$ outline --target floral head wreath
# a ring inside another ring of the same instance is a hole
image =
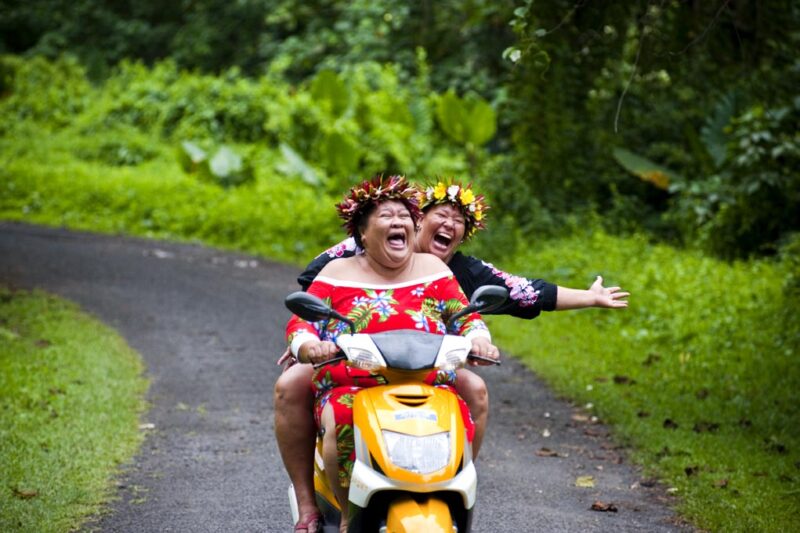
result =
[[[432,206],[446,204],[450,204],[458,208],[464,216],[465,222],[465,238],[470,238],[480,229],[485,229],[485,212],[490,208],[485,202],[485,195],[475,195],[470,184],[465,186],[452,179],[439,181],[435,184],[427,185],[421,193],[420,207],[423,211]]]
[[[405,177],[396,175],[385,177],[378,175],[372,178],[352,187],[342,202],[336,206],[339,217],[344,220],[344,226],[351,237],[355,235],[360,216],[371,205],[388,200],[396,200],[401,202],[407,207],[415,225],[421,217],[421,212],[419,206],[418,189],[409,184]]]

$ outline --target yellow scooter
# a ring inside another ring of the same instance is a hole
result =
[[[286,306],[295,314],[308,321],[338,319],[350,325],[351,334],[341,334],[336,341],[343,354],[327,363],[345,358],[348,364],[383,375],[389,384],[364,389],[356,395],[353,407],[355,447],[355,460],[349,491],[349,532],[399,533],[404,532],[466,532],[470,530],[477,486],[477,476],[457,397],[451,391],[423,384],[422,380],[432,369],[453,370],[464,366],[469,359],[479,359],[498,364],[495,360],[485,359],[469,354],[471,342],[463,337],[454,335],[440,335],[413,330],[404,330],[372,334],[355,334],[353,323],[313,295],[297,291],[286,298]],[[338,532],[339,506],[327,479],[322,460],[322,441],[318,438],[314,480],[318,506],[322,513],[325,532]],[[487,285],[475,291],[469,305],[448,320],[448,332],[459,318],[473,312],[488,312],[502,305],[508,296],[507,289]],[[299,516],[294,490],[290,485],[289,496],[294,522]]]

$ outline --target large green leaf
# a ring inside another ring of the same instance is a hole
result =
[[[490,140],[495,135],[496,129],[496,117],[493,109],[488,102],[477,96],[472,96],[466,102],[467,106],[467,129],[468,133],[467,140],[477,146],[481,146]]]
[[[646,158],[642,157],[622,148],[615,148],[613,152],[614,157],[620,165],[631,173],[643,180],[648,182],[661,189],[668,190],[671,181],[677,180],[682,181],[681,176],[662,166]]]
[[[465,107],[461,99],[451,90],[439,98],[436,111],[436,116],[440,126],[445,133],[452,139],[457,142],[463,144],[467,141],[466,130],[467,116]]]
[[[180,145],[180,149],[177,150],[179,163],[181,167],[185,172],[190,173],[197,171],[200,165],[206,160],[207,156],[206,152],[196,144],[190,141],[182,141]]]
[[[253,177],[252,169],[250,165],[246,164],[243,158],[227,146],[221,146],[208,163],[208,171],[218,183],[226,187],[239,185],[248,181]]]
[[[340,132],[334,131],[324,136],[320,144],[320,155],[325,167],[330,174],[341,176],[348,176],[354,173],[357,169],[360,157],[360,152],[357,147],[356,143],[350,136]]]
[[[345,84],[333,70],[322,70],[311,83],[311,94],[317,104],[328,109],[334,117],[340,117],[349,106],[350,96]]]
[[[276,166],[277,170],[289,176],[300,176],[303,181],[313,186],[320,186],[321,180],[317,173],[298,153],[285,143],[281,143],[279,147],[284,159],[284,161]]]
[[[477,95],[472,95],[464,99],[460,98],[451,90],[439,98],[436,114],[440,127],[450,138],[461,144],[471,144],[475,146],[481,146],[490,140],[496,132],[496,115],[490,104]]]

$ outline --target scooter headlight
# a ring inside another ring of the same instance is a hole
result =
[[[450,432],[445,432],[424,436],[418,436],[403,434],[383,429],[382,433],[388,452],[390,461],[396,466],[416,473],[425,474],[435,472],[448,465],[450,457]]]
[[[380,361],[376,355],[369,351],[358,348],[348,348],[348,354],[351,364],[364,370],[371,371],[376,371],[382,366]]]

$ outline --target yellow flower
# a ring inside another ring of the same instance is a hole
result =
[[[474,213],[474,217],[476,221],[480,221],[483,217],[482,212],[482,210],[476,210]]]
[[[469,189],[462,189],[460,196],[460,200],[462,205],[468,205],[474,201],[475,199],[474,193]]]
[[[442,182],[438,182],[434,190],[434,198],[437,200],[443,200],[446,195],[447,188],[446,187]]]

